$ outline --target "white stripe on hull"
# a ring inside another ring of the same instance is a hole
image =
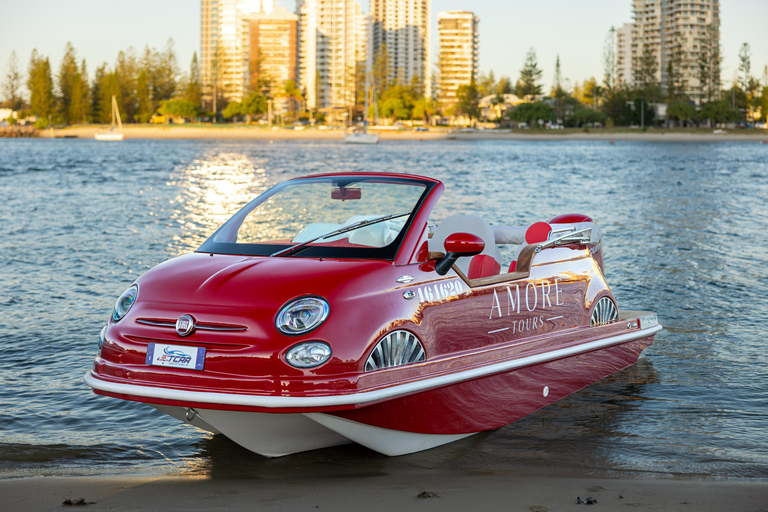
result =
[[[510,360],[481,367],[392,386],[376,390],[351,393],[309,397],[248,395],[228,393],[190,391],[168,388],[111,382],[103,380],[93,375],[90,371],[85,374],[84,381],[91,388],[111,393],[151,398],[188,402],[272,408],[313,408],[352,404],[361,405],[394,398],[413,393],[450,385],[531,365],[538,364],[619,344],[650,336],[662,329],[659,324],[653,327],[525,357]]]

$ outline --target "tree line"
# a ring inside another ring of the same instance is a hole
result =
[[[603,64],[604,72],[602,81],[592,78],[572,85],[562,77],[559,56],[556,61],[553,85],[546,96],[540,79],[542,74],[533,47],[527,54],[517,82],[513,87],[507,78],[503,78],[494,85],[493,72],[459,88],[456,111],[471,118],[480,119],[480,111],[477,98],[495,91],[497,96],[491,103],[502,103],[504,93],[513,93],[526,102],[507,112],[512,121],[531,124],[546,123],[562,123],[566,126],[580,126],[599,123],[609,125],[624,126],[645,124],[649,126],[666,122],[677,125],[695,125],[703,121],[715,124],[730,122],[750,123],[762,118],[764,123],[768,118],[768,65],[764,70],[762,80],[757,79],[752,73],[750,45],[744,43],[739,52],[739,66],[730,88],[722,88],[720,77],[722,65],[722,53],[717,26],[708,25],[698,57],[692,61],[684,55],[682,44],[673,45],[672,59],[667,60],[662,82],[659,78],[657,58],[646,46],[633,67],[634,79],[632,84],[620,80],[616,66],[615,30],[611,29],[606,38],[603,51]],[[688,75],[683,70],[693,68],[700,87],[699,97],[693,98],[689,93]],[[666,119],[655,119],[656,111],[653,104],[666,103]]]
[[[2,89],[5,106],[22,112],[22,118],[32,114],[38,118],[36,126],[42,129],[49,124],[110,123],[112,114],[112,96],[116,98],[122,122],[147,122],[159,111],[173,115],[177,111],[196,115],[202,100],[202,86],[197,54],[193,55],[188,74],[179,70],[173,39],[169,39],[162,51],[147,46],[140,54],[132,47],[119,52],[113,66],[105,62],[96,68],[92,80],[89,76],[85,59],[80,59],[71,43],[67,43],[57,73],[52,68],[49,58],[33,50],[29,61],[25,82],[15,51],[11,55]],[[22,85],[26,85],[28,98],[21,97]]]
[[[599,124],[622,126],[644,124],[648,126],[664,122],[685,125],[707,120],[711,123],[764,120],[768,115],[768,65],[761,80],[752,75],[751,48],[745,42],[740,49],[738,71],[730,88],[723,89],[721,81],[722,55],[717,27],[710,24],[707,28],[695,63],[685,56],[680,43],[675,47],[663,73],[659,73],[656,57],[646,46],[633,65],[634,80],[631,85],[619,77],[616,67],[615,30],[610,30],[603,45],[603,80],[592,78],[573,84],[562,76],[559,56],[556,61],[553,83],[548,94],[544,92],[541,70],[534,47],[527,52],[517,82],[503,76],[496,80],[493,71],[474,78],[470,84],[458,87],[455,103],[441,105],[436,90],[433,97],[425,97],[423,84],[416,81],[405,85],[391,75],[385,49],[374,60],[372,72],[376,102],[371,102],[367,115],[396,120],[429,120],[433,115],[462,116],[470,120],[513,121],[535,125],[541,123],[561,123],[569,127]],[[11,54],[2,86],[4,105],[38,117],[38,128],[53,123],[109,123],[111,119],[111,97],[116,98],[123,122],[148,122],[155,113],[192,118],[200,116],[203,103],[201,72],[196,53],[192,59],[188,73],[182,73],[179,68],[173,42],[170,38],[162,51],[147,47],[140,54],[132,47],[120,52],[111,66],[106,62],[97,67],[90,81],[85,59],[80,59],[72,45],[67,43],[58,71],[52,70],[49,58],[32,50],[25,81],[16,53]],[[304,104],[305,92],[293,79],[279,85],[263,72],[263,59],[257,55],[250,67],[245,96],[241,101],[227,101],[222,91],[213,86],[215,98],[208,106],[222,112],[224,119],[244,118],[248,121],[267,112],[270,99],[283,99],[297,118],[308,117]],[[491,97],[491,106],[504,105],[510,93],[524,102],[506,111],[504,120],[484,115],[480,107],[481,99]],[[356,77],[355,108],[359,117],[363,115],[364,69],[350,70]],[[691,98],[688,93],[687,74],[682,71],[694,67],[700,86],[699,98]],[[667,103],[666,119],[655,119],[657,103]],[[28,98],[21,98],[23,84],[29,92]],[[439,83],[440,63],[432,82]],[[214,57],[212,75],[218,76]],[[203,115],[214,117],[218,112],[208,112]]]

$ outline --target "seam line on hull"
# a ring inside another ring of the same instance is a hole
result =
[[[93,389],[111,393],[177,401],[271,408],[308,408],[371,403],[417,392],[425,391],[522,367],[558,359],[643,338],[654,334],[662,329],[661,324],[650,328],[544,353],[451,374],[393,386],[382,389],[342,395],[331,395],[311,397],[287,397],[246,395],[225,393],[188,391],[168,388],[108,382],[95,377],[90,371],[85,374],[84,382]]]

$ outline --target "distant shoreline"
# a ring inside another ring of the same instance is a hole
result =
[[[525,130],[506,131],[498,130],[480,130],[472,132],[437,130],[418,132],[412,130],[380,131],[381,141],[414,140],[452,140],[467,141],[484,140],[589,141],[634,141],[657,142],[756,142],[768,144],[768,131],[762,132],[736,130],[715,134],[710,130],[664,130],[656,129],[646,132],[638,130],[626,130],[594,129],[589,132],[573,129],[553,131]],[[222,139],[245,140],[343,140],[344,130],[323,130],[316,128],[297,130],[293,129],[223,125],[163,125],[159,126],[127,125],[123,130],[127,139]],[[92,139],[95,132],[106,129],[99,125],[81,125],[57,129],[40,131],[39,136],[45,138],[57,138],[72,137]]]

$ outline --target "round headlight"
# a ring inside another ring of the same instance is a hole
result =
[[[133,285],[118,298],[115,304],[112,315],[112,320],[115,322],[119,322],[128,312],[137,299],[138,291],[138,286]]]
[[[298,344],[290,348],[286,354],[286,361],[292,366],[299,368],[310,368],[318,366],[326,362],[331,357],[331,347],[325,343],[317,341],[311,341]]]
[[[288,335],[297,335],[307,333],[320,326],[327,318],[330,310],[329,305],[324,299],[317,297],[304,297],[290,302],[283,307],[277,316],[276,322],[276,326],[279,331]]]

